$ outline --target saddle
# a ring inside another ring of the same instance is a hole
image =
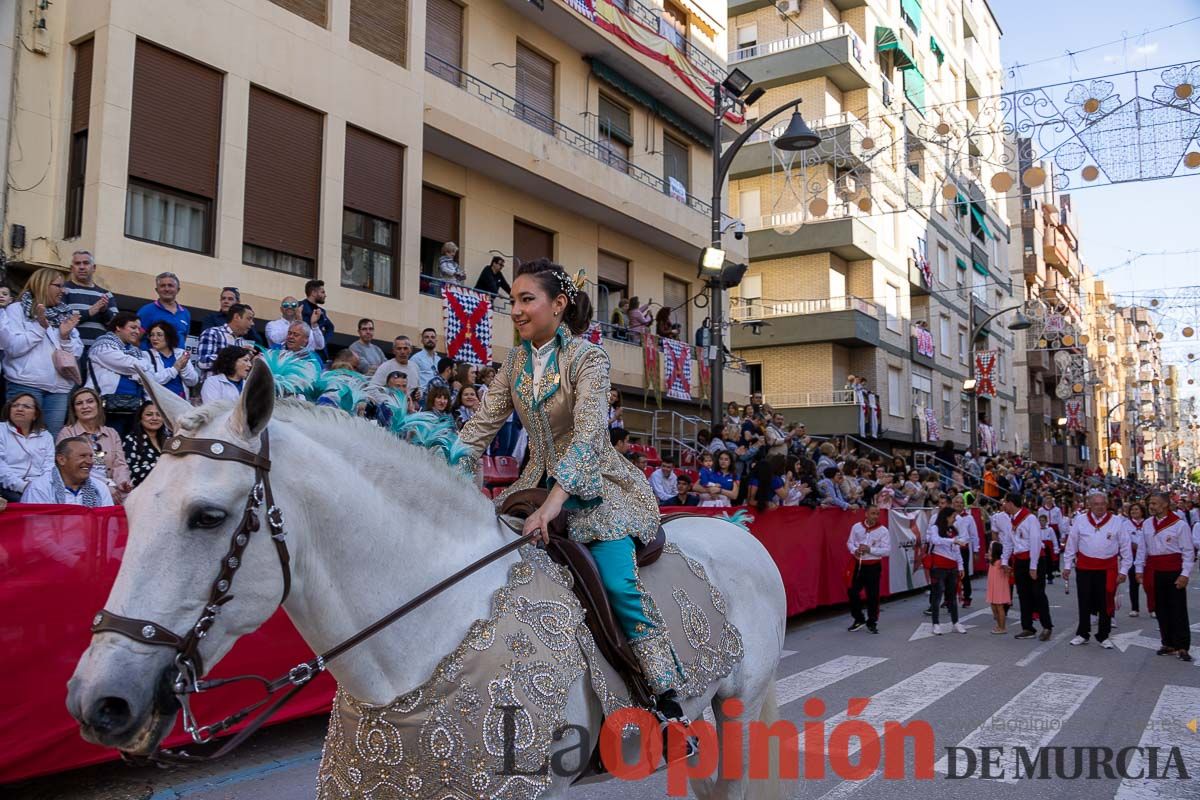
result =
[[[566,513],[562,512],[549,525],[550,541],[546,549],[552,560],[566,567],[572,575],[574,592],[585,612],[585,621],[601,653],[626,680],[631,692],[631,699],[645,707],[652,707],[655,698],[645,681],[640,664],[613,613],[596,564],[587,546],[568,539]],[[515,492],[506,498],[500,510],[501,514],[524,519],[541,507],[548,497],[548,490],[535,488]],[[640,569],[652,565],[661,555],[666,538],[661,522],[655,538],[648,545],[636,541],[637,564]],[[662,520],[668,521],[678,515],[669,515]]]

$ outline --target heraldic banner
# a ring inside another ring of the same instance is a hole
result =
[[[452,359],[481,366],[490,365],[492,358],[492,307],[487,295],[457,284],[442,283],[443,299],[444,335],[447,355]]]
[[[690,400],[692,372],[691,367],[691,347],[687,344],[678,340],[663,338],[662,343],[662,350],[665,361],[666,387],[666,395],[672,399]]]
[[[997,351],[993,350],[976,351],[975,360],[976,395],[982,397],[990,397],[995,396],[996,392],[994,381],[994,374],[997,356]]]

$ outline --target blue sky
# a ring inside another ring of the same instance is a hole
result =
[[[1004,90],[1011,91],[1200,59],[1200,20],[1157,32],[1146,32],[1200,15],[1200,0],[1142,0],[1135,2],[1108,0],[990,0],[1003,32],[1000,55],[1005,66]],[[1127,183],[1071,191],[1073,207],[1080,221],[1080,244],[1085,263],[1102,276],[1113,291],[1130,293],[1124,300],[1140,297],[1147,304],[1159,287],[1200,286],[1200,254],[1144,257],[1127,266],[1111,269],[1130,258],[1130,252],[1172,252],[1200,249],[1195,212],[1200,198],[1200,169],[1194,177]],[[1173,303],[1166,326],[1177,329],[1189,324],[1200,330],[1200,293],[1198,289],[1188,301]],[[1171,361],[1184,362],[1190,345],[1177,334],[1168,336],[1164,353]],[[1126,37],[1123,41],[1066,58],[1064,51],[1086,48]],[[1177,296],[1177,292],[1156,294],[1162,300]],[[1196,353],[1200,356],[1200,337],[1193,337]],[[1191,374],[1200,384],[1200,366]]]

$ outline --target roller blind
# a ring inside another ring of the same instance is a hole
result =
[[[554,233],[514,219],[514,254],[523,263],[542,258],[553,259]]]
[[[253,85],[250,90],[244,216],[244,243],[314,260],[318,254],[323,124],[322,114]]]
[[[598,255],[598,272],[599,278],[609,283],[627,287],[628,283],[629,261],[614,255],[600,251]]]
[[[346,126],[344,205],[358,211],[399,223],[402,216],[402,200],[404,147],[352,126]]]
[[[223,76],[220,72],[140,39],[136,45],[130,131],[129,176],[215,200],[218,177]]]
[[[458,70],[461,66],[463,31],[463,8],[451,0],[427,0],[426,39],[426,54],[436,58],[427,58],[426,69],[449,81],[456,83],[460,80]]]
[[[449,241],[459,243],[459,198],[429,186],[422,186],[422,222],[421,237],[442,243]]]
[[[75,46],[75,65],[72,89],[71,130],[72,134],[85,130],[89,127],[90,101],[90,95],[93,66],[94,40],[90,39]]]
[[[519,104],[518,111],[525,121],[549,133],[554,133],[554,63],[518,42],[516,53],[516,97]]]
[[[349,37],[351,42],[401,66],[406,66],[408,39],[407,23],[408,17],[408,0],[351,0]]]
[[[327,0],[269,0],[273,3],[321,27],[326,27],[326,8]]]

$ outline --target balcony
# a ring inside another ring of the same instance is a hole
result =
[[[866,127],[856,116],[845,112],[808,122],[810,126],[822,139],[816,148],[797,155],[799,160],[804,164],[835,163],[842,166],[855,167],[862,165],[862,141],[869,135]],[[789,120],[785,119],[775,125],[755,132],[737,154],[730,171],[732,178],[744,178],[768,173],[779,168],[774,150],[774,140],[785,131]]]
[[[432,55],[426,53],[426,72],[442,80],[427,80],[425,90],[425,150],[531,195],[553,197],[561,207],[660,248],[679,258],[694,260],[707,241],[711,205],[690,193],[672,201],[664,178],[613,155],[602,143],[523,104],[508,93]]]
[[[1028,413],[1036,419],[1050,419],[1053,413],[1051,400],[1049,396],[1045,393],[1038,395],[1028,397]],[[1033,429],[1040,430],[1040,423]]]
[[[828,391],[772,394],[764,395],[764,402],[783,412],[788,421],[803,421],[809,435],[827,436],[832,435],[856,434],[858,430],[858,408],[852,390],[834,390]]]
[[[1022,208],[1020,218],[1020,227],[1028,229],[1035,229],[1042,226],[1039,225],[1040,214],[1036,210],[1027,208]]]
[[[908,275],[911,294],[915,296],[924,296],[929,295],[932,290],[930,279],[932,276],[932,271],[928,276],[923,273],[913,258],[907,259],[908,265]]]
[[[1023,271],[1023,275],[1027,282],[1031,282],[1037,278],[1040,273],[1038,257],[1036,253],[1024,253],[1022,259]]]
[[[1065,277],[1070,277],[1071,252],[1067,238],[1057,227],[1046,227],[1043,237],[1043,251],[1045,260],[1048,265],[1053,266]]]
[[[1027,350],[1025,354],[1026,362],[1026,367],[1031,374],[1046,373],[1052,371],[1052,365],[1050,355],[1046,350]]]
[[[925,353],[921,353],[918,348],[918,339],[913,335],[910,339],[910,357],[913,362],[924,366],[932,368],[936,367],[936,355],[929,355]]]
[[[842,23],[820,30],[795,34],[779,39],[761,42],[730,52],[728,60],[729,67],[737,66],[753,79],[755,85],[765,89],[818,77],[826,77],[842,91],[848,91],[866,88],[873,83],[873,72],[864,43],[847,23]]]
[[[732,330],[731,343],[735,349],[832,342],[849,347],[877,346],[880,339],[880,325],[884,315],[882,308],[875,303],[852,296],[827,299],[783,301],[752,300],[733,304],[730,314],[735,326]]]
[[[805,210],[792,211],[765,215],[758,220],[746,220],[747,231],[751,231],[749,252],[751,259],[768,259],[824,252],[832,252],[847,261],[856,261],[874,258],[878,253],[875,231],[857,213],[857,208],[846,202],[822,217],[814,217]]]

